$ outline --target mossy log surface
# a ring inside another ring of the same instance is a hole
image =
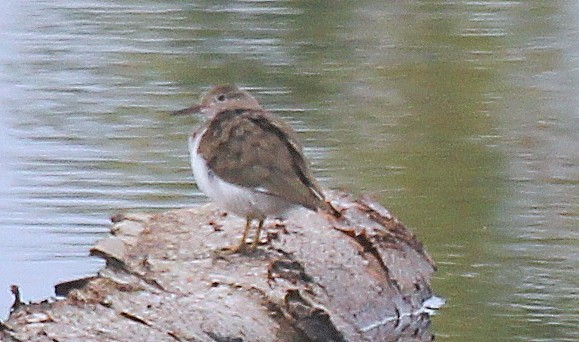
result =
[[[404,226],[383,207],[369,199],[354,199],[344,194],[333,194],[335,206],[343,212],[343,219],[337,219],[303,209],[294,210],[285,222],[269,221],[257,251],[244,254],[228,254],[220,252],[220,248],[237,243],[245,221],[225,214],[212,205],[153,214],[127,214],[114,217],[110,236],[98,242],[90,252],[108,261],[97,276],[85,280],[58,285],[56,293],[67,294],[64,299],[49,303],[26,304],[16,309],[0,327],[0,341],[11,341],[288,341],[428,341],[433,338],[428,329],[429,317],[423,310],[423,303],[433,295],[429,284],[435,267],[421,244]]]

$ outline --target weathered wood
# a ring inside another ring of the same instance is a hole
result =
[[[56,302],[21,306],[13,312],[0,331],[1,341],[300,341],[388,341],[402,339],[410,341],[429,341],[432,337],[428,330],[429,318],[422,309],[425,301],[432,296],[430,282],[434,267],[430,258],[416,238],[384,208],[371,200],[352,200],[348,195],[335,195],[334,204],[343,211],[343,219],[339,220],[303,209],[295,210],[284,224],[273,222],[269,224],[267,238],[256,252],[247,255],[219,253],[220,248],[236,242],[243,226],[243,221],[223,214],[212,205],[157,214],[132,214],[114,217],[111,236],[98,242],[90,252],[108,261],[97,277],[79,283],[82,288],[70,290],[74,283],[62,285],[60,291],[68,296]]]

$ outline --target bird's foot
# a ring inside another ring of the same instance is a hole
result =
[[[256,251],[257,247],[253,243],[249,244],[244,242],[239,244],[230,246],[222,247],[219,252],[221,254],[227,255],[238,254],[245,254],[243,255],[251,254]]]

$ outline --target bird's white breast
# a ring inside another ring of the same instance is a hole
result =
[[[279,216],[295,205],[279,197],[267,194],[254,189],[247,188],[231,183],[225,181],[208,169],[207,163],[198,152],[200,142],[202,137],[207,129],[193,133],[189,138],[189,147],[191,163],[193,174],[199,189],[219,206],[224,209],[244,218],[248,218],[263,219],[268,216]]]

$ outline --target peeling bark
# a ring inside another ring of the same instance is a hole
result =
[[[419,240],[382,206],[368,199],[352,200],[348,195],[337,195],[333,204],[343,212],[339,220],[303,209],[295,210],[285,223],[267,225],[267,240],[255,253],[228,255],[217,251],[236,241],[243,226],[243,220],[224,215],[211,205],[151,215],[145,214],[118,215],[113,218],[112,235],[98,242],[90,253],[106,260],[107,264],[96,277],[57,285],[57,292],[67,295],[65,299],[52,303],[30,304],[18,307],[0,327],[1,341],[256,341],[396,341],[430,341],[432,337],[428,330],[429,318],[421,309],[424,302],[433,295],[430,286],[434,265]]]

